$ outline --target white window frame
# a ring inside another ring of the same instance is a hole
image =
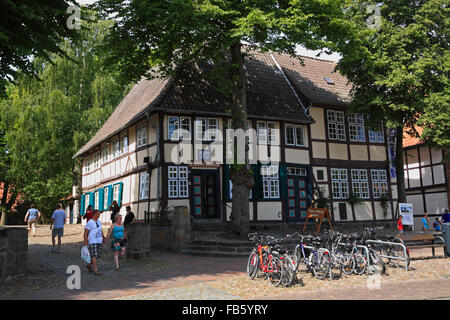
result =
[[[373,197],[379,199],[383,194],[387,193],[389,189],[387,177],[387,171],[384,169],[372,169],[371,171],[372,187]]]
[[[111,150],[112,156],[113,159],[119,157],[120,153],[120,141],[117,137],[112,140]]]
[[[304,128],[302,125],[286,124],[285,127],[285,141],[286,145],[298,146],[302,146],[302,147],[306,146],[305,139]],[[292,129],[293,139],[293,143],[289,143],[288,140],[288,129]],[[300,129],[301,131],[301,138],[299,138],[298,131],[296,130]],[[301,142],[298,141],[301,140]]]
[[[330,170],[331,174],[332,194],[333,199],[347,199],[349,196],[348,180],[348,176],[347,169],[341,168],[331,168]]]
[[[147,145],[147,124],[146,122],[137,126],[136,137],[137,147],[139,147]]]
[[[127,132],[120,134],[119,154],[122,155],[128,153],[128,134]]]
[[[93,156],[93,170],[95,170],[99,168],[100,166],[100,152],[95,152]]]
[[[85,197],[85,201],[84,205],[85,203],[84,208],[85,206],[84,211],[85,212],[86,212],[88,205],[89,207],[90,199],[90,194],[86,194]]]
[[[91,171],[91,155],[90,155],[86,157],[85,164],[85,172],[88,173]]]
[[[301,176],[307,176],[307,170],[305,168],[295,167],[287,167],[287,173],[288,175]]]
[[[257,138],[258,144],[262,144],[279,145],[279,136],[276,122],[266,121],[257,121],[257,127],[256,125],[257,134]]]
[[[245,131],[245,136],[248,137],[248,142],[251,143],[252,143],[253,140],[252,137],[253,136],[252,131],[251,121],[249,120],[247,120],[247,126],[248,128],[246,132]],[[232,126],[232,119],[228,119],[227,122],[227,129],[235,129]]]
[[[98,191],[97,190],[94,194],[94,208],[92,209],[96,210],[99,210],[99,198],[100,192]]]
[[[109,187],[104,187],[104,202],[103,206],[105,210],[108,207],[107,203],[108,205],[109,191]]]
[[[352,185],[352,191],[354,196],[358,198],[364,199],[368,199],[370,198],[370,194],[368,176],[367,169],[351,169]]]
[[[109,147],[109,143],[107,143],[103,145],[101,149],[101,163],[103,164],[108,162],[109,160],[109,154],[110,156]]]
[[[168,139],[172,141],[181,141],[180,137],[182,136],[184,141],[185,140],[190,140],[191,138],[191,118],[189,117],[177,116],[168,116],[168,128],[167,126],[168,134]],[[171,135],[170,129],[172,120],[175,120],[175,127]],[[185,122],[183,121],[187,121],[187,127]]]
[[[343,111],[331,110],[327,110],[328,132],[328,139],[333,140],[346,141],[345,124],[345,116]]]
[[[188,198],[189,196],[188,170],[188,166],[168,166],[168,194],[169,198]]]
[[[149,186],[150,188],[149,181],[149,174],[148,172],[144,172],[139,174],[139,198],[140,200],[149,198]]]
[[[350,141],[357,142],[365,142],[366,140],[365,133],[364,116],[361,114],[352,114],[348,116],[349,133],[349,137]]]
[[[197,117],[195,120],[195,136],[197,141],[215,141],[219,140],[219,118]],[[212,123],[214,120],[215,124],[213,125]]]
[[[120,184],[117,184],[113,186],[113,202],[115,199],[118,203],[119,202],[120,192]]]
[[[278,173],[279,169],[279,165],[269,165],[265,166],[261,166],[261,174],[263,185],[263,199],[279,199],[280,197],[279,175]]]
[[[369,131],[369,142],[372,143],[383,143],[385,142],[384,135],[384,131],[383,129],[378,131],[370,130]]]

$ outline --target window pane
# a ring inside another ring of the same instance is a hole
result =
[[[178,168],[179,172],[179,178],[182,179],[187,179],[188,177],[188,168],[186,167],[180,167]]]
[[[291,125],[287,125],[285,126],[286,138],[286,144],[289,145],[293,145],[295,144],[294,135],[294,127]]]
[[[180,180],[179,183],[179,197],[188,197],[188,181],[186,180]]]
[[[267,134],[266,123],[264,122],[259,122],[258,121],[257,126],[258,142],[261,143],[266,143],[267,141]]]
[[[303,127],[301,126],[297,126],[296,125],[295,130],[296,136],[295,134],[296,140],[296,145],[300,146],[304,146],[305,145],[304,140],[304,136]]]
[[[176,179],[178,176],[177,171],[177,167],[175,166],[169,166],[169,170],[168,177],[170,179]]]
[[[168,184],[169,190],[169,196],[170,198],[174,198],[178,197],[178,180],[169,180],[169,186]]]
[[[213,118],[209,119],[208,120],[208,135],[207,139],[210,140],[216,140],[217,138],[218,127],[217,123],[217,119]]]
[[[204,118],[196,118],[195,131],[196,129],[196,139],[199,140],[203,140],[203,135],[206,130],[206,119]]]
[[[190,118],[182,117],[180,118],[181,126],[181,132],[180,136],[184,137],[182,138],[185,139],[191,139],[191,125]]]
[[[146,125],[143,125],[139,127],[137,131],[137,146],[141,146],[146,144],[147,143],[147,139],[146,135],[147,135]]]
[[[168,130],[168,138],[171,140],[178,140],[179,136],[179,131],[178,133],[179,125],[179,118],[177,117],[169,117]]]

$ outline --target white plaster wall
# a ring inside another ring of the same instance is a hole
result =
[[[414,214],[423,214],[424,212],[423,199],[421,194],[416,194],[418,195],[407,195],[406,198],[407,199],[407,203],[411,203],[413,206],[413,210]]]
[[[354,206],[355,212],[355,218],[357,221],[372,220],[373,220],[373,216],[372,211],[371,202],[361,202],[363,203]]]
[[[269,202],[263,201],[265,202],[258,202],[257,209],[258,207],[258,221],[267,220],[281,220],[282,218],[278,216],[278,211],[279,213],[282,209],[282,205],[281,201],[273,202]]]
[[[425,194],[425,197],[427,205],[427,213],[430,214],[441,214],[443,213],[445,209],[449,209],[447,194],[445,191],[441,193]]]

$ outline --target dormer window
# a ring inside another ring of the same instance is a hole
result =
[[[335,84],[333,80],[331,78],[327,77],[324,78],[324,80],[328,83],[326,84],[333,85]]]

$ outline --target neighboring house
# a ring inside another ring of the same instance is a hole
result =
[[[72,194],[67,197],[66,198],[61,200],[63,204],[63,206],[66,212],[66,223],[69,224],[75,224],[78,222],[80,211],[80,198],[77,194],[77,188],[78,187],[74,186],[72,192]]]
[[[406,199],[408,203],[412,203],[415,217],[415,225],[416,229],[421,227],[420,221],[425,213],[427,213],[432,224],[436,217],[441,216],[444,210],[449,208],[450,198],[450,162],[446,156],[447,150],[440,150],[432,148],[416,138],[404,133],[403,145],[404,149],[404,172]]]
[[[246,60],[245,65],[248,76],[247,99],[249,126],[255,133],[248,136],[251,143],[249,154],[256,181],[250,196],[250,221],[267,222],[302,222],[313,197],[313,189],[319,185],[331,199],[331,214],[334,221],[368,221],[392,219],[392,208],[396,206],[396,198],[383,202],[382,196],[396,191],[395,180],[390,178],[388,165],[387,140],[383,130],[376,132],[368,130],[364,117],[357,115],[346,116],[350,87],[345,78],[334,71],[335,62],[303,57],[305,65],[301,65],[299,59],[282,54],[253,52]],[[180,205],[189,206],[192,217],[225,222],[231,215],[232,185],[229,179],[229,166],[224,163],[229,155],[230,141],[225,129],[231,124],[230,110],[231,101],[214,88],[214,83],[202,79],[202,73],[211,69],[212,65],[206,64],[200,67],[189,65],[177,68],[175,79],[141,80],[128,94],[93,138],[74,155],[83,162],[81,207],[83,212],[89,203],[98,210],[106,210],[113,200],[119,201],[122,215],[129,204],[139,220],[144,218],[144,212]],[[346,201],[350,197],[361,199],[361,203],[352,205]],[[383,203],[387,204],[387,211],[383,210]]]

